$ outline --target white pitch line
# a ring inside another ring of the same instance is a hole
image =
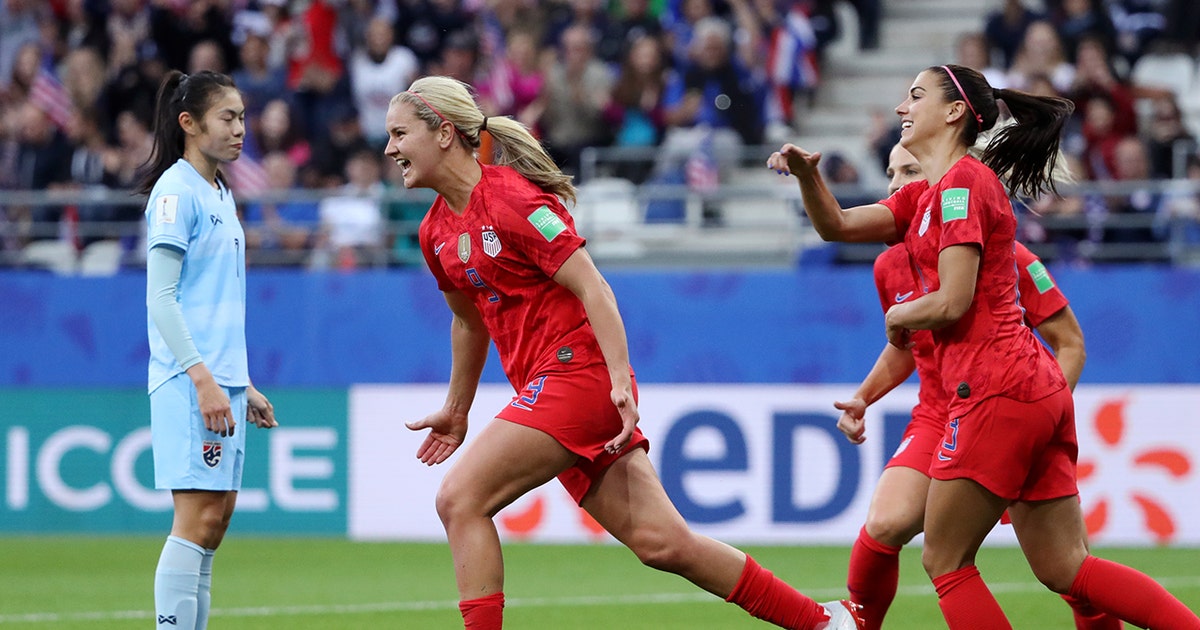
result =
[[[457,610],[457,600],[426,601],[296,606],[273,606],[212,609],[210,617],[267,617],[341,614],[346,615],[381,612],[406,612],[432,610]],[[700,590],[687,593],[656,593],[604,596],[580,596],[506,599],[506,608],[531,608],[561,606],[595,606],[694,603],[721,603],[719,599]],[[48,624],[65,622],[152,619],[152,612],[144,610],[96,611],[68,613],[33,613],[0,615],[0,624]],[[1034,582],[987,584],[993,593],[1037,593],[1045,591],[1044,585]],[[1157,578],[1164,587],[1200,588],[1200,577]],[[935,594],[931,585],[901,586],[897,592],[897,597],[926,597]],[[807,595],[819,600],[837,598],[846,594],[842,588],[799,589]]]

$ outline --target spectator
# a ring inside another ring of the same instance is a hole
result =
[[[685,129],[702,127],[735,132],[737,144],[758,144],[762,141],[763,127],[763,87],[733,52],[732,32],[728,24],[720,18],[708,18],[698,23],[691,48],[691,60],[682,72],[682,79],[669,85],[666,100],[666,121],[670,127]]]
[[[980,32],[968,32],[960,35],[956,42],[956,63],[980,72],[994,88],[999,89],[1007,88],[1009,82],[1006,70],[992,63],[992,52],[985,35]]]
[[[163,2],[150,2],[150,35],[163,59],[169,68],[189,68],[193,54],[193,50],[203,42],[213,42],[218,49],[223,62],[237,58],[237,52],[230,37],[233,30],[232,16],[224,11],[221,4],[213,0],[197,0],[179,5]],[[210,53],[203,53],[204,63],[211,63],[214,56]],[[131,9],[140,3],[135,0],[119,0],[129,4]],[[140,17],[140,11],[134,14]]]
[[[1086,111],[1088,101],[1097,95],[1105,95],[1112,104],[1114,117],[1112,124],[1114,132],[1120,135],[1129,135],[1137,133],[1137,116],[1135,110],[1135,95],[1130,86],[1118,78],[1110,63],[1110,57],[1101,37],[1089,35],[1080,40],[1076,56],[1076,73],[1068,94],[1075,104],[1077,113]]]
[[[471,24],[467,12],[463,10],[460,0],[399,0],[397,4],[398,16],[395,22],[398,42],[413,51],[424,68],[441,60],[446,39],[451,35],[470,28]]]
[[[256,263],[267,264],[299,265],[304,263],[315,240],[316,229],[319,223],[318,205],[314,202],[304,201],[266,201],[248,204],[245,209],[244,223],[247,247]],[[294,192],[297,182],[297,168],[285,153],[277,151],[267,154],[261,161],[267,175],[269,190],[274,193]]]
[[[253,128],[256,120],[260,117],[267,103],[273,99],[286,94],[286,74],[281,66],[273,66],[269,65],[270,46],[268,38],[270,31],[264,30],[246,32],[239,49],[240,68],[230,74],[243,97],[248,127]]]
[[[1151,167],[1150,171],[1153,178],[1169,179],[1185,176],[1189,156],[1197,150],[1196,140],[1187,129],[1182,118],[1182,113],[1175,98],[1169,94],[1164,94],[1154,98],[1151,102],[1151,114],[1143,135],[1147,142]]]
[[[77,111],[67,135],[75,147],[70,160],[70,179],[67,187],[74,190],[100,190],[117,187],[119,183],[117,178],[121,165],[121,154],[117,149],[108,145],[94,110],[84,109]],[[140,203],[120,205],[98,204],[94,205],[82,204],[77,209],[80,226],[78,230],[79,244],[84,246],[99,240],[125,240],[128,247],[133,248],[133,238],[138,232],[144,208]]]
[[[1163,36],[1167,29],[1166,18],[1163,12],[1165,3],[1160,0],[1108,0],[1109,13],[1116,31],[1116,51],[1130,67],[1146,52],[1149,45]]]
[[[583,27],[590,33],[596,57],[607,64],[614,65],[620,63],[626,34],[622,29],[622,24],[611,20],[605,10],[605,0],[568,0],[563,5],[564,9],[552,17],[545,34],[543,45],[549,47],[561,44],[565,31],[572,27]]]
[[[267,102],[259,119],[249,125],[249,139],[256,144],[253,154],[264,155],[276,152],[280,152],[287,156],[294,166],[298,168],[308,163],[312,156],[312,151],[310,145],[294,120],[290,104],[283,98],[276,98]]]
[[[531,31],[523,29],[513,29],[508,34],[503,58],[494,61],[494,65],[488,77],[478,84],[480,106],[489,116],[496,115],[512,116],[532,128],[538,123],[532,109],[540,94],[545,82],[545,75],[540,62],[536,36]]]
[[[1046,20],[1038,20],[1029,24],[1014,61],[1009,69],[1009,78],[1011,87],[1024,90],[1032,74],[1043,74],[1049,77],[1057,90],[1061,93],[1069,92],[1075,73],[1074,66],[1067,61],[1060,38],[1052,25]]]
[[[1086,37],[1099,39],[1104,50],[1111,50],[1114,43],[1115,32],[1100,0],[1062,0],[1061,5],[1050,12],[1050,18],[1062,40],[1064,49],[1072,56],[1078,52],[1080,42]]]
[[[445,41],[441,51],[440,57],[428,66],[429,74],[448,76],[467,83],[476,82],[476,77],[480,73],[479,58],[480,51],[478,38],[470,31],[465,29],[449,35]]]
[[[310,160],[301,170],[301,180],[306,188],[337,188],[346,184],[347,164],[351,155],[363,149],[369,148],[361,127],[357,110],[351,105],[344,105],[334,110],[330,115],[325,133],[319,134],[314,142]]]
[[[540,125],[547,150],[564,172],[577,173],[582,149],[588,146],[607,145],[611,142],[610,130],[604,119],[604,113],[609,101],[613,79],[606,65],[596,57],[594,33],[583,25],[574,25],[563,31],[558,58],[548,72],[545,85],[534,111],[541,110]]]
[[[1087,178],[1093,180],[1108,180],[1115,179],[1115,151],[1117,143],[1128,136],[1115,128],[1115,108],[1111,98],[1105,94],[1098,94],[1087,100],[1083,114],[1082,134],[1084,142],[1084,150],[1083,155]]]
[[[67,187],[70,182],[70,165],[72,149],[66,138],[54,125],[45,113],[30,102],[19,107],[19,142],[16,166],[16,188],[20,190],[43,190]],[[32,239],[54,238],[58,236],[57,228],[53,226],[59,222],[63,210],[62,206],[37,206],[25,210],[29,228],[28,237]]]
[[[1105,225],[1103,240],[1109,243],[1148,243],[1160,240],[1165,236],[1162,225],[1157,221],[1165,208],[1164,203],[1165,198],[1163,192],[1144,189],[1139,189],[1127,194],[1111,196],[1107,199],[1109,224],[1113,217],[1141,217],[1139,222],[1132,224]],[[1114,150],[1115,179],[1127,182],[1145,182],[1151,178],[1149,155],[1145,143],[1139,138],[1131,136],[1120,140]],[[1131,259],[1137,259],[1141,256],[1132,256]]]
[[[76,109],[91,109],[95,108],[105,87],[106,70],[101,54],[90,48],[81,48],[70,51],[63,61],[63,86]]]
[[[38,41],[39,26],[49,7],[40,0],[4,0],[0,5],[0,86],[7,86],[11,80],[13,66],[22,47],[29,43]]]
[[[291,45],[288,72],[288,86],[294,93],[295,114],[302,127],[307,133],[314,134],[323,129],[333,113],[353,103],[342,59],[335,47],[336,12],[328,0],[313,0],[296,19],[292,33],[295,39]]]
[[[18,104],[27,100],[34,82],[42,68],[42,52],[40,44],[35,41],[28,41],[17,49],[11,69],[11,75],[6,85],[0,86],[0,102]]]
[[[619,30],[625,34],[624,52],[634,42],[646,36],[656,37],[661,41],[664,33],[661,21],[651,11],[651,4],[649,0],[619,0],[618,4],[619,10]]]
[[[367,147],[355,152],[346,163],[345,177],[347,182],[337,193],[323,199],[319,206],[320,226],[318,268],[333,265],[340,269],[348,269],[366,265],[377,265],[383,262],[383,218],[380,203],[383,191],[379,154]]]
[[[691,54],[693,31],[696,24],[704,19],[716,16],[712,0],[679,0],[670,4],[662,19],[666,35],[665,43],[672,57],[672,66],[676,68],[685,67],[689,62]]]
[[[190,51],[188,58],[187,73],[192,74],[204,71],[210,71],[224,74],[227,69],[226,57],[219,44],[212,40],[205,40],[197,43]]]
[[[1004,7],[988,14],[985,18],[984,32],[991,46],[999,50],[999,58],[1003,68],[1007,69],[1011,68],[1016,59],[1018,49],[1024,40],[1027,28],[1035,21],[1042,18],[1039,14],[1026,6],[1021,0],[1004,0]]]
[[[666,70],[664,63],[667,57],[660,40],[652,36],[644,36],[632,42],[624,59],[605,115],[615,132],[615,145],[625,147],[650,147],[658,145],[665,129],[663,100],[666,83]],[[648,174],[642,171],[639,176],[629,177],[639,182]]]
[[[359,112],[360,124],[369,142],[381,152],[387,141],[387,133],[384,120],[391,97],[407,88],[420,72],[418,59],[412,51],[402,46],[395,45],[393,27],[390,21],[377,16],[367,23],[365,45],[354,52],[349,65],[350,82],[355,104]]]

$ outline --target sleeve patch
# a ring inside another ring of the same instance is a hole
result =
[[[1044,264],[1040,261],[1035,261],[1027,266],[1026,270],[1032,279],[1039,293],[1043,294],[1056,286]]]
[[[561,233],[566,230],[566,224],[552,211],[544,204],[526,218],[533,226],[548,242],[551,241]]]
[[[941,200],[942,222],[945,223],[956,220],[966,219],[970,192],[968,188],[953,188],[943,190]]]
[[[176,223],[179,200],[179,195],[163,195],[155,199],[155,223],[159,225],[164,224],[172,224]]]

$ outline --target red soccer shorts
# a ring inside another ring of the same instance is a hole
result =
[[[930,476],[931,460],[937,447],[941,442],[945,428],[944,409],[930,414],[919,406],[914,411],[912,419],[905,429],[903,440],[884,468],[898,466],[907,467]]]
[[[535,377],[496,417],[547,433],[563,446],[579,456],[576,465],[558,475],[559,481],[578,504],[591,487],[618,458],[636,448],[649,449],[649,440],[636,428],[630,442],[619,453],[611,454],[604,450],[605,443],[617,436],[622,429],[621,417],[611,398],[612,383],[605,363],[594,363],[569,372],[550,372]],[[633,395],[637,401],[637,383],[633,380]]]
[[[1076,467],[1078,449],[1075,429],[1073,401],[1069,388],[1065,388],[1034,402],[1021,402],[998,396],[981,401],[964,415],[949,422],[931,463],[930,473],[933,478],[943,480],[963,478],[974,480],[996,495],[1010,500],[1035,501],[1054,499],[1077,494]]]

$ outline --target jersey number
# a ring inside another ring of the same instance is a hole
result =
[[[494,303],[500,300],[499,296],[489,287],[483,282],[475,268],[469,268],[465,270],[467,276],[472,285],[480,289],[487,291],[488,295],[488,302]]]
[[[528,411],[532,411],[532,406],[536,403],[539,396],[544,387],[547,376],[543,375],[538,377],[529,383],[519,397],[513,400],[510,405]]]
[[[954,418],[948,425],[949,429],[949,438],[943,442],[942,449],[946,451],[953,452],[957,450],[957,435],[959,427],[959,418]],[[939,452],[938,457],[940,461],[949,461],[951,458]]]

